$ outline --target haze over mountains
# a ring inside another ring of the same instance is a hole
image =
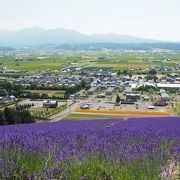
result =
[[[36,27],[32,28],[30,28],[13,31],[8,31],[0,30],[0,46],[17,47],[22,47],[27,46],[31,47],[46,46],[56,46],[64,44],[72,44],[93,43],[118,43],[122,44],[127,43],[156,43],[163,42],[163,41],[141,38],[133,36],[125,35],[119,35],[111,33],[107,34],[102,34],[86,35],[73,30],[66,29],[62,28],[46,30]]]

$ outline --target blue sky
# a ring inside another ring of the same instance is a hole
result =
[[[64,28],[73,29],[86,34],[107,33],[125,34],[148,38],[157,39],[180,41],[180,0],[0,0],[0,29],[10,30],[33,27],[36,26],[46,29],[63,27]]]

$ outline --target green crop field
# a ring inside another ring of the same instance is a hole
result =
[[[7,69],[27,70],[48,70],[46,69],[55,70],[61,69],[67,67],[67,63],[77,63],[77,65],[78,67],[84,65],[87,61],[87,59],[82,59],[80,56],[71,54],[69,56],[65,55],[53,56],[49,57],[46,59],[39,59],[36,57],[28,57],[22,58],[24,59],[20,61],[16,61],[15,58],[0,58],[0,68],[5,67],[9,68]]]
[[[62,69],[63,67],[63,60],[62,62],[60,58],[58,61],[56,61],[52,59],[45,59],[41,60],[37,59],[33,59],[30,61],[25,59],[25,60],[18,62],[14,60],[9,59],[7,60],[3,60],[5,59],[1,60],[0,58],[1,63],[0,67],[5,67],[5,66],[10,69],[25,70],[43,70],[52,69],[50,70],[57,69]]]
[[[159,65],[164,66],[173,66],[180,62],[180,55],[168,55],[161,57],[160,55],[152,54],[147,54],[143,55],[132,53],[128,53],[120,55],[113,54],[111,55],[107,55],[107,56],[100,53],[96,53],[98,54],[87,55],[85,56],[81,54],[68,54],[56,55],[52,55],[49,57],[42,59],[37,58],[39,57],[25,57],[20,61],[16,61],[15,58],[5,57],[7,58],[0,58],[0,68],[5,67],[10,68],[8,69],[27,70],[48,70],[46,69],[55,70],[62,69],[64,68],[71,67],[71,63],[74,63],[76,67],[81,67],[85,66],[92,67],[110,67],[114,69],[115,70],[126,69],[135,68],[140,67],[138,68],[144,69],[151,66],[155,66]],[[155,62],[155,60],[158,60],[162,58],[169,58],[173,59],[173,61],[167,62]],[[105,57],[103,59],[99,60],[98,58],[102,56],[103,57]],[[144,61],[144,59],[148,59],[148,61]]]
[[[98,55],[97,55],[95,60],[91,62],[91,60],[88,64],[88,67],[110,67],[114,69],[112,70],[120,70],[138,68],[144,69],[148,67],[155,66],[174,66],[178,63],[180,62],[180,55],[168,55],[162,56],[154,54],[141,54],[125,53],[127,54],[119,55],[114,54],[105,56],[106,55],[102,55],[103,58],[99,59],[98,60]],[[167,61],[169,62],[162,61],[164,62],[156,61],[161,59],[164,58],[172,59],[172,61]],[[145,61],[145,59],[148,59],[148,61]]]
[[[122,116],[117,116],[103,115],[97,115],[83,114],[71,114],[67,116],[62,120],[86,120],[101,119],[105,119],[112,118],[110,119],[115,118],[115,119],[118,118],[122,118]]]

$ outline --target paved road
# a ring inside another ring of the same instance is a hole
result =
[[[50,117],[51,122],[55,122],[56,121],[61,120],[70,114],[77,108],[79,107],[82,102],[83,101],[79,101],[77,102],[76,102],[68,107],[64,110],[57,114],[52,116],[53,117]]]
[[[92,100],[95,96],[96,95],[94,95],[90,97],[86,100],[79,100],[75,103],[71,105],[64,110],[57,114],[50,117],[51,122],[55,122],[61,120],[72,113],[73,111],[74,113],[75,109],[79,108],[80,104],[85,104],[91,102]]]

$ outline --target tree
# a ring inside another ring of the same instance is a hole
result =
[[[157,76],[153,75],[149,75],[144,78],[148,81],[149,80],[154,80],[154,82],[157,82],[158,78]]]
[[[14,109],[11,109],[7,107],[5,107],[4,112],[4,116],[6,120],[7,123],[8,121],[8,124],[14,124],[15,122],[14,118],[15,120],[15,113]]]
[[[0,125],[6,124],[5,123],[3,116],[3,112],[1,111],[0,111]]]
[[[6,84],[4,85],[6,90],[10,95],[13,89],[13,85],[9,82],[6,82],[8,83],[4,83]]]
[[[150,69],[148,73],[151,75],[156,75],[157,73],[158,72],[154,69]]]
[[[151,88],[147,91],[150,93],[154,93],[154,89],[152,88]]]
[[[31,114],[28,110],[21,110],[20,108],[18,109],[10,108],[6,107],[3,111],[0,111],[0,125],[10,124],[14,124],[29,123],[33,123],[34,121],[34,119]]]
[[[118,95],[117,94],[116,100],[116,104],[119,104],[120,100],[120,96]]]

